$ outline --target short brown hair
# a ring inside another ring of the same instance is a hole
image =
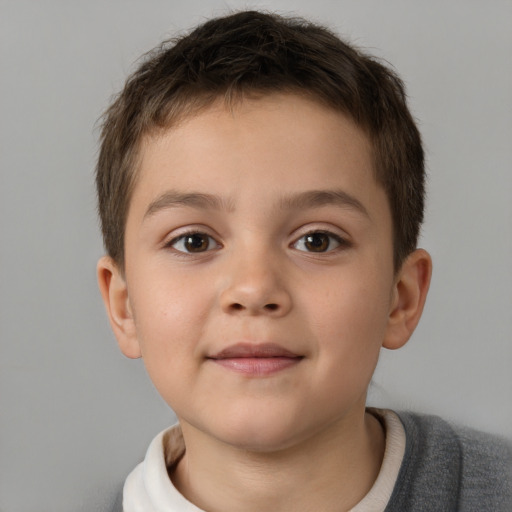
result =
[[[424,211],[424,156],[419,132],[407,107],[403,83],[389,67],[342,41],[328,29],[298,18],[286,18],[273,14],[247,11],[209,20],[183,37],[167,41],[146,55],[141,65],[128,79],[123,89],[104,114],[96,179],[100,215],[104,242],[107,252],[122,270],[124,266],[124,233],[129,204],[137,174],[137,159],[141,139],[152,130],[166,128],[178,119],[209,105],[223,95],[229,106],[249,95],[285,92],[304,94],[350,117],[369,137],[374,151],[375,177],[387,193],[393,221],[394,267],[398,270],[406,256],[415,249]]]

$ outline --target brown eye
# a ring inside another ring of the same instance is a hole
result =
[[[324,233],[314,233],[306,236],[305,239],[305,246],[309,251],[314,252],[322,252],[326,251],[329,247],[330,241],[328,236]]]
[[[331,233],[319,231],[309,233],[303,236],[294,243],[293,247],[298,250],[308,252],[313,252],[320,253],[332,250],[342,245],[343,241],[341,238]]]
[[[211,237],[204,233],[190,233],[181,236],[173,240],[170,245],[177,251],[185,253],[198,253],[205,252],[213,248],[217,247],[215,240]]]

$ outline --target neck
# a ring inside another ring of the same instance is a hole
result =
[[[358,421],[344,421],[334,425],[292,447],[270,453],[252,452],[215,441],[189,426],[182,425],[187,450],[172,475],[173,483],[185,497],[200,508],[213,512],[272,510],[276,512],[293,510],[299,512],[322,510],[348,510],[354,506],[367,494],[377,477],[383,457],[385,440],[383,430],[378,420],[368,413],[359,415]]]

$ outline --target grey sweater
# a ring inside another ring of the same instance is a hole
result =
[[[504,440],[467,428],[455,427],[438,417],[399,412],[398,414],[404,426],[406,435],[406,449],[397,480],[385,512],[512,512],[512,444]],[[120,494],[112,512],[122,512],[122,498]]]
[[[465,428],[455,427],[438,417],[398,412],[406,432],[406,450],[395,487],[385,512],[457,512],[512,512],[512,444],[484,433]]]

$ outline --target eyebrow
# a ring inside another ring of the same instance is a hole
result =
[[[344,208],[350,208],[358,211],[368,217],[369,217],[368,211],[358,199],[342,190],[314,190],[288,196],[282,198],[280,204],[282,209],[295,209],[297,210],[331,205]]]
[[[150,204],[145,213],[144,218],[150,217],[161,210],[177,207],[190,207],[198,209],[206,209],[225,210],[229,211],[233,210],[233,206],[230,201],[226,201],[217,196],[210,194],[190,192],[186,193],[175,191],[167,191],[160,196]]]
[[[345,208],[350,208],[358,211],[368,217],[370,216],[363,204],[357,199],[343,190],[313,190],[282,197],[279,202],[280,209],[289,210],[301,210],[311,208],[316,208],[329,205]],[[165,192],[152,202],[147,209],[143,219],[149,217],[162,210],[178,207],[190,207],[198,209],[210,209],[230,211],[234,211],[235,207],[233,201],[224,199],[219,196],[205,193],[189,192],[182,192],[171,190]]]

